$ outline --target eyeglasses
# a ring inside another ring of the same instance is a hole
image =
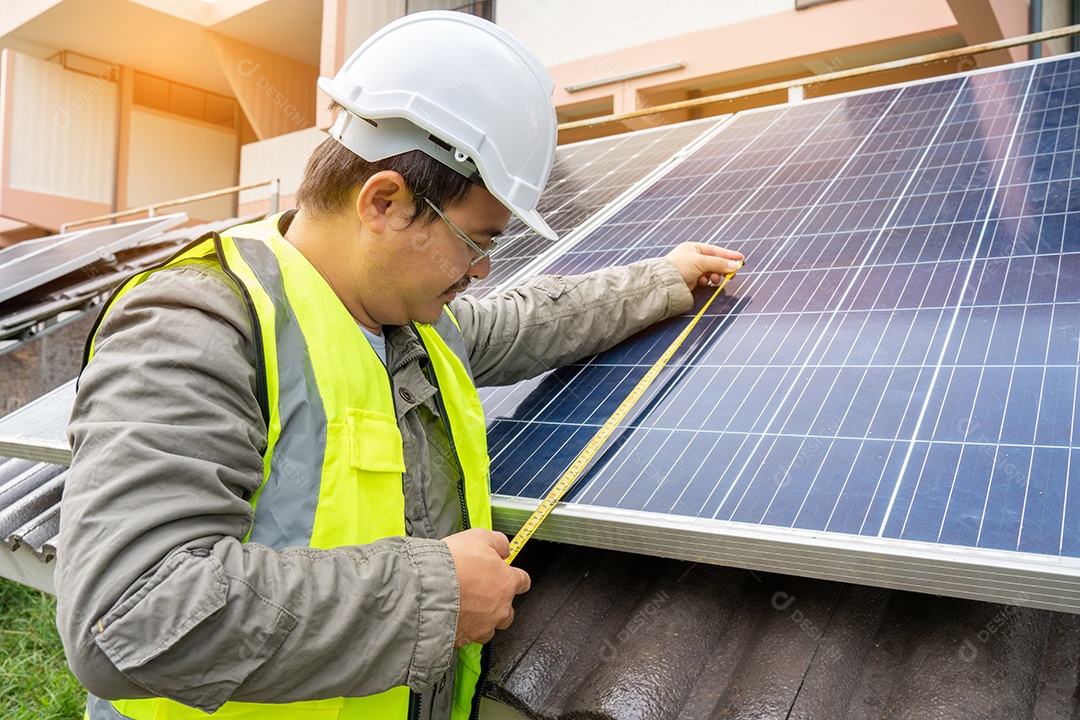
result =
[[[488,249],[484,250],[450,220],[441,210],[436,204],[426,197],[421,197],[439,216],[443,220],[450,230],[456,237],[464,242],[477,253],[471,262],[470,266],[474,265],[495,251],[498,245],[497,239],[491,238]]]

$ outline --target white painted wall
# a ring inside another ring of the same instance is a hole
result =
[[[1071,16],[1071,0],[1043,0],[1043,21],[1042,30],[1056,29],[1070,24]],[[1062,54],[1069,52],[1070,44],[1070,38],[1066,37],[1044,43],[1044,56]]]
[[[313,127],[262,141],[247,144],[241,147],[239,184],[244,185],[275,179],[280,179],[280,196],[288,196],[296,193],[308,158],[317,146],[329,136],[325,131]],[[240,204],[251,203],[268,199],[271,189],[265,187],[240,192]]]
[[[10,187],[64,197],[111,204],[115,190],[118,114],[118,86],[99,77],[66,70],[57,64],[14,53],[14,74],[12,90]]]
[[[0,0],[0,36],[5,35],[56,5],[63,0]]]
[[[236,185],[238,175],[238,140],[234,131],[195,121],[177,118],[152,110],[135,108],[131,115],[130,162],[128,173],[128,203],[130,207],[137,207],[161,201],[174,199]],[[222,219],[234,216],[235,196],[226,196],[179,207],[168,212],[183,211],[198,219]]]
[[[346,9],[344,41],[344,58],[346,58],[369,37],[382,27],[405,14],[406,8],[406,0],[366,0],[362,2],[351,2],[347,4]]]
[[[794,9],[794,0],[647,0],[544,0],[498,0],[496,4],[496,22],[519,38],[542,59],[545,65],[552,66],[709,28],[744,22],[762,16]]]

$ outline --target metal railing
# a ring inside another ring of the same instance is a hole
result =
[[[111,213],[62,224],[60,228],[60,233],[66,233],[71,227],[114,220],[118,218],[145,213],[150,217],[154,217],[160,209],[233,194],[252,189],[270,186],[270,215],[278,212],[280,201],[280,179],[275,179],[268,181],[245,185],[240,185],[200,194]]]
[[[1066,27],[924,55],[770,84],[671,103],[652,106],[616,115],[611,115],[568,122],[558,125],[559,131],[587,128],[605,124],[681,110],[696,108],[706,105],[785,90],[789,92],[789,101],[801,100],[806,86],[886,71],[916,66],[939,61],[989,52],[1035,43],[1061,37],[1080,34],[1080,24]]]

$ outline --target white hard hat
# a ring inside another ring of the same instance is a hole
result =
[[[497,25],[462,12],[429,11],[411,14],[389,24],[365,41],[350,57],[333,79],[319,78],[319,87],[344,108],[329,133],[358,156],[372,162],[417,148],[471,179],[478,174],[489,192],[533,230],[553,241],[557,236],[535,209],[550,172],[556,147],[557,123],[552,98],[555,83],[539,59],[514,37]]]

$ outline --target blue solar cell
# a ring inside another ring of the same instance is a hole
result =
[[[1057,555],[1061,548],[1062,528],[1066,487],[1059,479],[1069,477],[1069,451],[1064,448],[1037,448],[1033,450],[1030,474],[1028,478],[1024,517],[1020,537],[1019,550],[1023,552],[1051,555]]]
[[[995,448],[991,444],[974,443],[963,445],[957,467],[953,474],[947,507],[943,519],[940,532],[934,541],[948,544],[973,546],[977,544],[984,515],[987,495],[994,464]]]
[[[1021,524],[1025,508],[1026,487],[1030,473],[1032,447],[1016,447],[1002,444],[997,449],[978,542],[979,547],[1007,550],[1016,550],[1018,546]]]

